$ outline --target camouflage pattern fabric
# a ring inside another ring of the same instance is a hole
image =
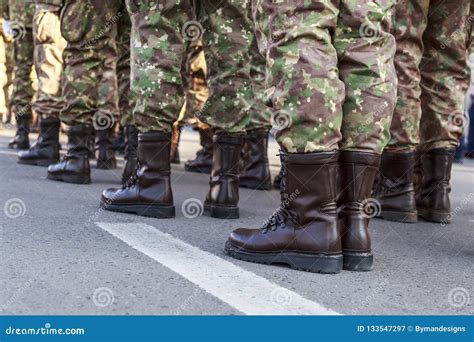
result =
[[[9,43],[9,38],[4,35],[1,39],[0,45],[2,45],[0,48],[0,58],[5,62],[0,62],[0,69],[5,70],[5,74],[1,73],[0,82],[3,85],[0,89],[0,101],[4,101],[3,104],[4,108],[0,109],[1,114],[6,122],[10,122],[10,103],[12,87],[13,75],[14,62],[13,61],[13,44]],[[9,20],[9,0],[0,0],[0,20]]]
[[[3,121],[7,114],[8,110],[7,106],[6,87],[8,81],[7,68],[7,62],[6,41],[4,37],[3,28],[3,20],[7,19],[8,5],[8,0],[0,0],[0,121]]]
[[[0,35],[0,122],[6,117],[8,111],[6,101],[6,94],[5,89],[8,79],[6,65],[6,44],[2,35]],[[1,19],[0,22],[1,24]]]
[[[112,127],[118,120],[118,89],[116,72],[117,54],[116,36],[117,32],[117,23],[124,14],[121,10],[122,1],[84,0],[85,1],[65,0],[61,12],[61,27],[63,36],[67,42],[67,46],[64,52],[64,82],[62,94],[66,104],[61,113],[61,120],[69,125],[78,124],[95,124],[96,129],[103,129]]]
[[[125,6],[125,2],[124,1],[120,11],[122,14],[118,22],[117,47],[118,54],[117,67],[118,89],[120,116],[120,124],[123,126],[132,125],[134,124],[133,115],[133,111],[135,100],[131,91],[130,90],[130,85],[131,81],[130,76],[130,50],[131,28],[131,21]]]
[[[61,94],[61,78],[63,70],[63,60],[62,55],[66,45],[66,41],[62,38],[59,15],[59,8],[49,6],[38,5],[35,13],[33,30],[35,39],[35,57],[34,55],[35,68],[38,80],[38,88],[36,94],[36,98],[33,104],[33,108],[36,113],[42,117],[53,116],[58,117],[63,105]]]
[[[436,148],[455,148],[463,131],[464,97],[469,84],[468,47],[470,39],[470,31],[473,19],[469,21],[470,0],[449,1],[439,0],[408,0],[398,3],[396,11],[395,35],[397,40],[397,50],[395,61],[399,80],[398,99],[391,129],[392,137],[387,149],[393,151],[412,151],[420,143],[419,148],[424,151]]]
[[[10,104],[12,87],[13,77],[14,62],[13,61],[13,44],[9,41],[10,37],[5,37],[0,34],[0,118],[10,123]],[[0,18],[0,22],[4,19]],[[8,1],[2,0],[6,2]],[[3,11],[0,13],[4,13]]]
[[[32,116],[31,104],[34,92],[31,73],[33,68],[34,48],[32,26],[35,7],[33,3],[22,1],[24,0],[10,0],[9,4],[10,18],[16,30],[14,45],[14,74],[13,87],[11,101],[11,105],[17,117],[22,116],[28,118]]]
[[[33,18],[35,10],[35,5],[33,1],[17,0],[9,0],[9,15],[11,20],[20,24],[25,28],[31,29],[33,26]]]
[[[132,20],[132,90],[137,93],[137,102],[134,113],[137,126],[142,131],[170,131],[174,121],[178,118],[184,102],[184,95],[188,98],[190,107],[199,119],[219,130],[235,133],[244,132],[251,122],[251,117],[263,116],[266,109],[261,99],[254,94],[262,94],[263,85],[264,77],[252,78],[255,73],[264,74],[264,67],[257,72],[253,69],[260,64],[252,63],[250,51],[257,48],[253,27],[250,1],[204,1],[196,2],[189,0],[180,1],[174,0],[128,0],[127,4]],[[198,44],[202,41],[208,69],[207,82],[209,89],[209,98],[201,108],[192,97],[192,64],[199,52]],[[262,58],[260,65],[264,66],[265,62]],[[267,116],[263,121],[268,122]]]
[[[283,149],[291,153],[333,151],[339,149],[381,153],[388,141],[392,114],[396,98],[396,87],[397,81],[393,60],[395,49],[395,40],[391,32],[394,0],[367,1],[356,0],[307,1],[303,0],[290,1],[254,0],[254,12],[261,51],[266,51],[269,71],[269,84],[268,97],[274,109],[272,120],[277,139]]]

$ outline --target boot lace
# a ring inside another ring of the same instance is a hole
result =
[[[274,231],[280,228],[285,228],[288,222],[295,224],[298,223],[297,216],[294,212],[289,209],[289,204],[287,188],[286,179],[287,172],[285,164],[283,162],[282,169],[282,177],[280,189],[281,201],[282,203],[279,209],[272,214],[266,221],[261,229],[261,231],[265,234],[270,231]]]
[[[125,183],[122,187],[122,189],[126,189],[131,187],[137,183],[139,179],[139,172],[141,168],[140,162],[138,161],[137,160],[137,165],[134,172],[133,172],[131,176]]]

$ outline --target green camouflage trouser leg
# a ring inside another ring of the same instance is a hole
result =
[[[391,128],[392,137],[387,149],[393,151],[413,151],[420,142],[420,149],[425,151],[437,148],[455,148],[463,131],[464,97],[469,84],[468,45],[470,39],[467,26],[471,25],[473,21],[468,21],[470,9],[470,0],[451,1],[437,0],[408,0],[397,4],[395,34],[397,41],[397,50],[395,61],[399,80],[398,99]]]
[[[333,151],[339,149],[381,153],[389,139],[389,129],[396,96],[397,80],[393,63],[395,48],[395,38],[390,34],[394,4],[393,0],[382,0],[374,2],[359,0],[308,1],[302,0],[291,1],[291,4],[269,0],[255,0],[254,9],[261,49],[269,51],[267,56],[270,78],[269,95],[274,109],[273,122],[277,124],[277,139],[283,149],[291,153]]]
[[[227,0],[223,1],[201,0],[201,7],[197,8],[198,18],[204,30],[203,40],[209,72],[208,81],[210,96],[201,119],[211,126],[220,130],[236,132],[270,127],[270,112],[264,104],[265,86],[265,70],[266,62],[264,58],[259,52],[253,22],[251,0]]]
[[[21,116],[26,118],[30,118],[32,114],[31,104],[34,92],[31,78],[31,74],[33,66],[34,52],[34,41],[32,29],[33,18],[35,7],[33,3],[20,0],[10,0],[10,18],[17,30],[16,38],[14,42],[14,75],[11,105],[18,119]]]
[[[54,8],[50,6],[42,6],[38,5],[35,13],[33,30],[35,38],[35,68],[38,80],[38,89],[36,94],[36,98],[33,104],[33,108],[37,114],[43,117],[53,116],[58,117],[63,105],[61,97],[61,79],[63,68],[63,60],[62,55],[66,45],[66,41],[62,38],[60,25],[59,12],[59,8]]]
[[[134,111],[137,126],[142,131],[171,131],[172,124],[178,117],[184,101],[184,95],[188,92],[190,71],[188,54],[202,37],[208,65],[208,82],[210,96],[204,107],[196,111],[198,118],[217,129],[233,133],[244,132],[252,122],[268,122],[268,117],[264,117],[265,109],[261,97],[253,95],[264,93],[256,88],[263,87],[264,60],[258,64],[252,63],[251,49],[256,50],[256,43],[253,31],[249,1],[222,1],[218,3],[210,1],[201,1],[199,7],[193,1],[163,0],[156,1],[146,0],[127,0],[132,20],[132,90],[137,93],[137,104]],[[261,76],[252,78],[254,74]]]
[[[123,14],[120,18],[118,22],[117,47],[118,55],[117,67],[118,89],[120,116],[120,122],[122,126],[132,125],[134,124],[133,117],[133,109],[135,102],[130,89],[130,49],[131,27],[131,22],[125,6],[125,1],[120,10]]]
[[[117,29],[117,23],[124,14],[119,10],[123,1],[117,0],[112,1],[92,0],[77,1],[73,0],[65,0],[61,12],[62,23],[61,21],[62,34],[68,43],[63,55],[65,80],[62,93],[66,105],[61,113],[61,120],[70,125],[82,123],[87,124],[96,124],[96,128],[102,129],[111,128],[118,118],[118,96],[116,71],[117,55],[116,39]]]
[[[7,114],[6,98],[6,94],[4,90],[8,79],[7,75],[6,64],[6,44],[2,35],[0,35],[0,119],[2,123]]]

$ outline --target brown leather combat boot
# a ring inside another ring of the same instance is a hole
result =
[[[147,133],[139,133],[138,138],[138,162],[139,168],[133,180],[126,186],[121,189],[107,189],[102,194],[100,205],[104,209],[112,211],[137,214],[143,216],[159,218],[170,218],[175,216],[175,208],[173,202],[173,198],[170,177],[170,154],[171,134],[162,132],[149,132]]]
[[[243,140],[243,135],[232,135],[224,133],[214,135],[213,152],[213,163],[210,182],[210,188],[204,204],[204,213],[209,216],[222,219],[234,219],[239,218],[239,210],[238,206],[239,198],[239,188],[238,169],[240,156]]]
[[[102,169],[106,170],[113,169],[117,167],[117,161],[115,156],[115,152],[113,148],[113,144],[112,140],[113,130],[111,127],[106,129],[100,129],[96,130],[96,135],[97,165],[97,169]]]
[[[339,213],[339,220],[341,232],[342,246],[344,261],[344,269],[352,271],[370,271],[373,267],[373,258],[370,235],[368,229],[369,219],[377,214],[380,210],[380,205],[377,200],[370,198],[375,179],[380,163],[380,156],[373,153],[343,151],[340,155],[340,166],[339,170],[340,184]]]
[[[84,124],[71,125],[67,133],[68,137],[68,150],[61,160],[56,164],[49,165],[47,178],[53,180],[76,184],[88,184],[91,182],[90,173],[90,166],[89,159],[91,152],[88,147],[88,143],[93,132],[93,126]]]
[[[414,174],[415,157],[413,152],[406,152],[402,153],[385,151],[382,155],[380,168],[372,197],[378,200],[381,206],[381,210],[378,214],[377,217],[392,221],[408,223],[417,223],[417,214],[414,184],[413,180]]]
[[[202,147],[197,153],[195,159],[187,161],[184,166],[186,171],[191,172],[210,174],[212,169],[213,149],[213,131],[210,129],[199,129],[200,139],[200,143]]]
[[[281,186],[282,202],[281,206],[270,218],[262,229],[251,229],[241,228],[233,231],[228,240],[225,247],[226,252],[231,256],[238,259],[252,262],[268,264],[286,264],[295,269],[320,273],[336,273],[341,272],[343,261],[340,235],[337,222],[337,178],[338,152],[289,154],[281,152],[283,176]]]
[[[24,164],[42,166],[47,166],[59,162],[59,153],[60,147],[59,140],[60,120],[56,117],[45,117],[40,120],[40,133],[37,142],[28,150],[19,152],[17,162],[20,164]]]
[[[418,197],[418,207],[419,215],[424,219],[428,221],[440,223],[449,223],[451,218],[451,208],[449,195],[451,190],[450,181],[452,165],[454,158],[455,150],[451,149],[441,149],[433,149],[421,155],[421,169],[422,167],[421,179]]]
[[[259,190],[269,190],[272,188],[272,184],[268,158],[268,132],[264,130],[257,130],[247,133],[244,139],[244,145],[242,151],[242,156],[241,160],[242,168],[240,172],[239,179],[240,187]]]
[[[132,176],[136,172],[138,160],[137,152],[138,146],[138,129],[132,125],[128,125],[123,128],[124,132],[125,145],[124,156],[125,162],[124,169],[122,175],[122,184],[125,185],[130,181]]]

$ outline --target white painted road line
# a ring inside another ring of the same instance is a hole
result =
[[[203,251],[153,227],[142,223],[123,224],[117,223],[96,223],[98,226],[140,252],[146,255],[195,284],[207,292],[244,314],[251,315],[334,315],[339,314],[318,303],[307,299],[292,291],[282,287],[268,280],[208,252]]]

